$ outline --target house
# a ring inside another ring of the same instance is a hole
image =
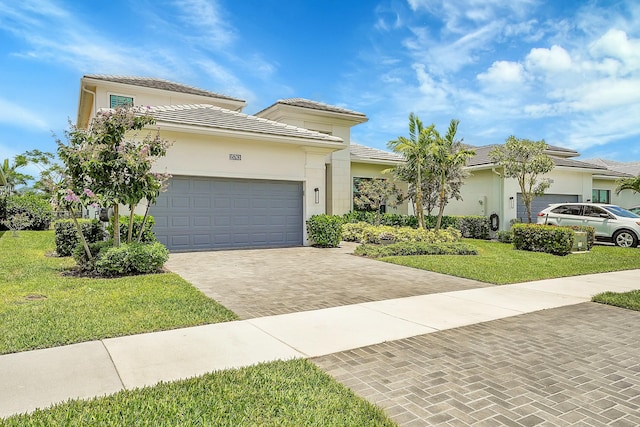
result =
[[[612,203],[627,207],[638,204],[639,195],[633,195],[628,192],[623,192],[619,195],[615,195],[616,181],[621,178],[629,177],[629,174],[610,169],[604,165],[576,160],[579,155],[578,151],[549,145],[545,153],[550,156],[555,165],[554,169],[543,177],[550,179],[551,185],[544,195],[533,200],[531,210],[533,216],[552,203],[571,202],[583,202]],[[511,221],[528,222],[527,213],[522,200],[520,188],[516,180],[502,176],[500,167],[489,159],[489,153],[496,145],[473,147],[476,153],[468,162],[467,169],[471,174],[461,189],[462,200],[451,200],[444,211],[449,215],[498,215],[500,229],[508,229]]]
[[[84,75],[81,80],[77,121],[78,128],[86,128],[98,110],[123,105],[148,106],[148,112],[155,117],[162,137],[173,142],[166,156],[157,162],[156,169],[172,175],[167,189],[149,209],[155,220],[154,230],[158,239],[173,251],[308,245],[304,221],[316,214],[345,214],[353,209],[353,183],[356,178],[383,177],[382,172],[403,160],[398,155],[350,143],[350,128],[368,120],[366,114],[301,98],[283,99],[253,115],[243,114],[246,101],[162,79],[126,76]],[[399,213],[407,213],[407,204],[397,208]]]

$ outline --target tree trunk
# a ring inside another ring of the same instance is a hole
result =
[[[150,208],[150,203],[147,202],[147,204],[143,218],[143,219],[141,223],[140,229],[137,236],[137,242],[140,243],[145,228],[149,210]]]
[[[82,244],[86,254],[87,254],[88,260],[92,260],[93,258],[87,242],[82,231],[82,229],[78,221],[77,220],[75,213],[72,207],[69,207],[68,209],[70,213],[77,230],[79,238]]]
[[[120,232],[119,211],[119,204],[115,202],[113,206],[114,210],[114,234],[113,232],[114,246],[116,247],[120,246]]]
[[[133,234],[134,213],[134,211],[135,205],[129,205],[130,212],[129,219],[129,223],[127,239],[127,243],[131,243]]]

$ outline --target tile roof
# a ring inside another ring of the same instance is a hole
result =
[[[592,159],[586,159],[582,161],[603,166],[612,171],[625,175],[629,175],[636,176],[640,175],[640,161],[628,162],[622,162],[599,158]]]
[[[148,113],[155,117],[158,122],[172,123],[217,129],[227,130],[296,138],[328,142],[344,142],[341,138],[257,117],[207,104],[190,104],[184,105],[152,106],[147,109]]]
[[[404,157],[400,155],[395,153],[361,145],[359,144],[351,143],[350,148],[351,160],[377,160],[395,162],[400,162],[404,161]]]
[[[88,74],[83,77],[99,80],[156,89],[164,90],[181,93],[197,95],[240,102],[245,102],[244,100],[223,95],[206,90],[162,79],[146,77],[108,75],[92,74]]]
[[[278,104],[286,105],[329,112],[359,116],[366,118],[366,115],[363,113],[323,103],[302,98],[288,98],[276,101],[273,105],[262,110],[255,115],[257,115],[270,108]]]

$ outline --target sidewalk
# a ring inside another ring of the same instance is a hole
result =
[[[621,292],[639,288],[640,269],[618,272],[571,277],[418,296],[357,304],[267,317],[95,341],[48,349],[17,353],[0,356],[0,417],[31,411],[72,398],[88,398],[133,388],[200,375],[217,370],[241,367],[274,360],[320,356],[365,346],[552,308],[582,303],[590,300],[592,295],[608,290]]]

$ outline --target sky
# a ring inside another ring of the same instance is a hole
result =
[[[408,116],[412,111],[427,125],[432,124],[444,135],[451,119],[460,119],[457,136],[472,145],[500,144],[511,135],[578,150],[581,159],[598,157],[621,161],[640,161],[640,2],[636,0],[555,1],[513,0],[117,0],[106,2],[65,0],[0,0],[0,161],[31,149],[56,152],[56,138],[64,139],[64,131],[76,117],[81,78],[85,73],[157,77],[246,100],[245,113],[252,114],[283,98],[301,97],[366,113],[369,121],[352,128],[352,142],[386,150],[387,142],[408,134]]]

